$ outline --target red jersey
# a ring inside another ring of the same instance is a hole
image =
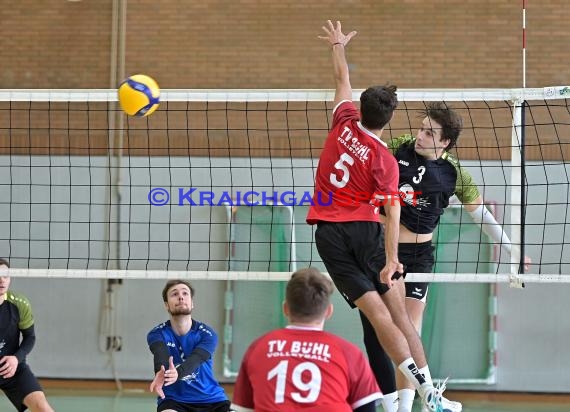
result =
[[[232,408],[239,412],[249,411],[262,412],[295,412],[301,410],[305,412],[349,412],[363,405],[382,398],[382,395],[368,363],[360,349],[351,343],[335,335],[321,330],[288,326],[290,327],[270,332],[254,341],[250,346],[244,356],[234,389]]]
[[[347,100],[339,103],[333,111],[332,126],[320,157],[315,179],[315,190],[307,218],[307,223],[314,224],[320,221],[336,222],[359,221],[379,221],[378,209],[369,203],[376,194],[386,197],[398,196],[398,188],[399,172],[397,162],[384,142],[360,123],[360,115],[354,103]]]

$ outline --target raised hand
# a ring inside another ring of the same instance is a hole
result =
[[[327,24],[321,28],[323,29],[327,36],[318,36],[318,38],[327,41],[332,45],[339,43],[346,47],[349,42],[357,33],[355,30],[347,34],[346,35],[342,33],[341,25],[340,21],[336,21],[336,26],[330,21],[332,20],[327,20]]]

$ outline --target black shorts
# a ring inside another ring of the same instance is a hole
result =
[[[353,302],[369,291],[376,291],[381,295],[388,291],[388,286],[380,282],[379,273],[385,264],[385,250],[380,246],[383,242],[383,232],[380,223],[360,221],[339,223],[327,222],[318,222],[315,234],[315,242],[320,256],[328,272],[339,291],[352,308],[356,307]]]
[[[398,256],[399,260],[405,267],[407,273],[431,273],[435,264],[434,253],[434,248],[431,241],[420,243],[400,243],[398,246]],[[406,282],[406,297],[424,302],[426,301],[429,285],[427,282]]]
[[[230,411],[230,406],[231,404],[229,400],[225,401],[208,404],[202,404],[184,403],[169,399],[166,399],[160,403],[157,407],[157,412],[159,412],[170,409],[179,412],[226,412]]]
[[[29,367],[26,363],[20,363],[13,377],[6,379],[0,377],[0,389],[2,389],[11,402],[17,409],[19,412],[24,411],[28,408],[23,403],[24,398],[33,392],[42,391],[42,389],[37,379],[33,374]]]

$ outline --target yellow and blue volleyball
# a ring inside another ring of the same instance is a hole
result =
[[[122,82],[118,89],[118,95],[120,106],[125,113],[131,116],[141,117],[150,115],[157,109],[159,104],[160,90],[156,81],[147,75],[141,74],[137,74],[129,77]]]

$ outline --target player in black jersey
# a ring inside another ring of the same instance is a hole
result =
[[[23,296],[8,290],[10,283],[10,277],[4,275],[1,271],[9,267],[9,263],[4,259],[0,259],[0,326],[0,375],[0,387],[18,411],[24,411],[28,408],[33,412],[53,412],[36,378],[28,366],[25,359],[35,344],[34,321],[29,301]],[[22,335],[22,339],[20,343],[20,335]]]
[[[404,264],[408,273],[431,273],[435,262],[432,243],[433,234],[451,197],[455,194],[474,221],[482,225],[482,230],[506,251],[518,255],[518,250],[511,246],[510,240],[493,216],[483,204],[483,200],[471,175],[461,167],[458,161],[449,151],[456,143],[462,129],[462,120],[458,113],[448,107],[443,102],[429,103],[422,113],[423,122],[416,136],[404,135],[392,140],[388,145],[398,162],[400,177],[398,186],[405,204],[401,209],[398,253],[400,262]],[[415,391],[399,373],[395,376],[393,366],[381,347],[366,317],[361,316],[364,332],[364,341],[371,365],[380,386],[384,393],[383,405],[386,412],[411,412]],[[406,282],[406,308],[411,319],[419,332],[429,287],[426,283]],[[530,259],[525,256],[525,270],[530,266]]]

